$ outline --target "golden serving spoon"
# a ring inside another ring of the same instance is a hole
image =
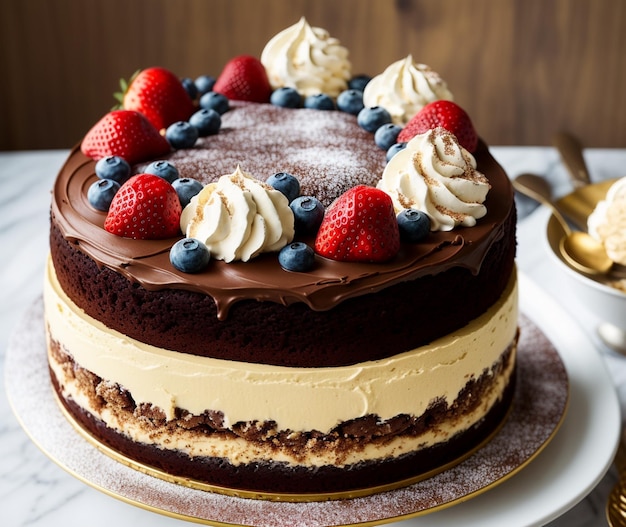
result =
[[[532,198],[551,209],[553,215],[561,226],[563,233],[559,243],[559,251],[566,263],[576,270],[588,275],[605,275],[611,270],[613,263],[607,254],[602,244],[584,231],[573,231],[552,200],[550,188],[543,178],[534,174],[524,173],[515,178],[512,182],[515,189],[525,195]]]
[[[583,186],[589,185],[591,181],[588,168],[584,159],[582,146],[578,139],[566,132],[560,131],[553,136],[553,143],[560,155],[561,159],[568,170],[570,177],[575,188],[579,188]]]
[[[619,480],[613,488],[608,498],[605,511],[607,520],[610,527],[626,527],[626,459],[625,444],[621,442],[616,455],[615,462],[619,475]]]
[[[606,515],[608,523],[610,527],[626,527],[626,479],[622,474],[619,481],[612,490],[609,496],[606,507]]]

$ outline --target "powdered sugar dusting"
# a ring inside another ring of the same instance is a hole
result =
[[[568,380],[563,364],[556,350],[539,329],[525,317],[520,318],[521,335],[518,358],[518,380],[513,408],[502,430],[491,442],[460,464],[431,478],[406,488],[349,500],[306,503],[288,503],[261,501],[230,497],[179,486],[135,471],[106,456],[81,437],[63,417],[55,400],[48,378],[42,303],[40,299],[32,307],[16,330],[9,345],[5,370],[8,394],[18,418],[33,440],[53,459],[71,473],[97,488],[135,503],[184,518],[199,521],[263,527],[295,526],[310,527],[353,524],[406,517],[464,499],[499,481],[524,465],[552,436],[562,419],[568,399]]]
[[[197,178],[205,184],[216,180],[222,175],[232,173],[238,165],[245,171],[264,181],[273,174],[279,172],[289,172],[300,179],[302,194],[316,196],[326,206],[342,193],[358,184],[375,185],[380,178],[386,164],[385,153],[375,145],[373,135],[359,128],[354,116],[342,112],[301,109],[286,109],[267,104],[232,102],[232,109],[222,116],[222,127],[219,134],[199,139],[194,148],[174,152],[168,158],[178,169],[182,177]]]

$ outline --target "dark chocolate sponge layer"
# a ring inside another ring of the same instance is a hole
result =
[[[314,311],[300,302],[287,306],[273,302],[243,300],[234,304],[225,320],[218,320],[216,306],[212,297],[183,289],[148,290],[106,267],[101,267],[62,235],[52,218],[50,242],[52,258],[60,284],[71,299],[89,315],[111,328],[145,343],[181,352],[224,359],[296,367],[315,367],[347,365],[391,356],[426,344],[463,326],[490,307],[505,289],[514,265],[515,249],[515,211],[513,207],[503,227],[503,235],[491,246],[477,275],[462,267],[455,267],[440,273],[389,287],[384,290],[344,301],[330,311]]]

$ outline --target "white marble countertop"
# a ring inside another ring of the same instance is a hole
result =
[[[156,527],[183,525],[182,521],[150,512],[107,496],[76,479],[57,466],[29,440],[11,411],[5,391],[4,368],[0,381],[0,507],[3,527],[89,526],[94,527],[149,525]],[[4,248],[0,263],[0,364],[4,366],[4,358],[10,334],[24,311],[41,294],[44,262],[48,248],[48,216],[49,192],[56,174],[68,153],[64,151],[0,152],[0,246]],[[555,266],[547,257],[544,246],[538,242],[543,228],[542,212],[536,211],[520,220],[518,231],[518,265],[521,271],[558,302],[561,294]],[[553,185],[555,195],[562,195],[570,190],[569,178],[555,150],[547,147],[493,147],[492,152],[512,178],[525,171],[543,174]],[[604,507],[607,496],[616,478],[614,470],[610,470],[593,492],[563,516],[548,525],[552,527],[586,527],[606,525]],[[623,415],[626,408],[626,359],[605,349],[595,336],[593,313],[584,312],[572,303],[563,306],[587,333],[606,363],[619,396]],[[584,152],[593,181],[626,175],[626,149],[613,150],[593,149]],[[397,524],[419,526],[421,521],[417,518]]]

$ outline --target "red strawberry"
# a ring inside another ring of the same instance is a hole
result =
[[[426,132],[431,129],[440,126],[444,128],[455,135],[460,145],[470,152],[474,152],[478,144],[478,137],[470,118],[466,112],[454,102],[446,100],[438,100],[425,105],[409,122],[400,133],[397,140],[399,142],[407,142],[415,136]]]
[[[132,78],[122,97],[122,108],[129,110],[134,110],[144,114],[158,131],[178,121],[187,121],[195,110],[193,102],[178,77],[165,68],[153,67],[141,71]]]
[[[86,155],[96,160],[112,155],[116,155],[121,157],[131,164],[157,157],[170,152],[170,145],[143,115],[135,111],[115,110],[102,117],[89,131],[85,136],[81,144],[81,151]]]
[[[315,240],[315,249],[317,253],[328,258],[341,261],[381,262],[390,259],[396,255],[400,246],[399,229],[391,197],[383,191],[372,187],[361,185],[352,188],[340,196],[327,210]]]
[[[213,89],[214,91],[222,94],[232,100],[239,100],[265,103],[269,101],[272,90],[264,66],[257,58],[245,55],[241,55],[233,58],[227,63],[218,78]]]
[[[176,236],[180,234],[180,229],[179,225],[182,208],[177,193],[171,184],[161,177],[150,174],[137,174],[124,183],[115,195],[104,223],[105,230],[119,236],[136,239],[162,239]]]

